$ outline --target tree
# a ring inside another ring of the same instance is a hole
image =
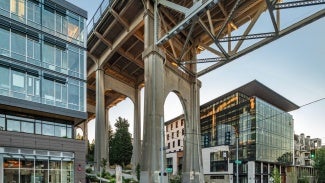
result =
[[[292,164],[292,154],[291,152],[287,152],[285,153],[281,156],[277,158],[278,163],[285,165],[289,165]]]
[[[86,158],[88,162],[93,162],[94,160],[94,153],[95,145],[95,141],[93,140],[90,144],[88,140],[88,148]]]
[[[132,147],[131,135],[128,131],[129,124],[127,120],[123,118],[119,117],[116,121],[115,125],[116,129],[116,132],[112,138],[110,143],[109,152],[109,162],[111,165],[118,164],[116,165],[121,165],[123,167],[126,165],[130,164],[132,155],[133,145]]]
[[[274,183],[280,183],[281,181],[281,176],[278,168],[275,167],[272,172],[272,176],[273,180]]]
[[[325,148],[321,148],[321,149],[316,150],[315,157],[315,161],[314,168],[316,169],[318,177],[318,182],[323,183],[325,183]]]

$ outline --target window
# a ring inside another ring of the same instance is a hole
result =
[[[70,12],[70,16],[68,18],[68,36],[75,39],[78,39],[80,33],[79,22],[79,18],[78,16],[71,13]]]
[[[2,14],[2,10],[8,11],[9,13],[10,5],[10,0],[1,0],[0,3],[0,11]],[[6,14],[5,14],[5,15],[9,16]]]
[[[176,135],[178,138],[179,136],[179,130],[177,130]]]
[[[213,172],[219,172],[228,171],[228,162],[224,160],[223,153],[223,151],[218,151],[216,152],[211,152],[210,155],[210,171]]]
[[[68,51],[68,62],[69,72],[70,70],[69,75],[79,77],[79,50],[77,48],[71,47],[70,48]]]
[[[181,146],[180,140],[178,140],[178,146]]]
[[[184,135],[184,131],[185,131],[183,127],[182,131],[182,135]]]
[[[173,141],[173,148],[175,148],[175,141]]]
[[[60,137],[67,137],[67,130],[66,125],[56,125],[55,128],[55,136]]]
[[[55,52],[55,47],[53,45],[45,43],[43,46],[43,59],[42,59],[46,64],[46,66],[44,67],[51,69],[51,70],[55,70],[54,62]]]
[[[169,142],[167,148],[170,149],[170,144]]]
[[[62,34],[66,35],[67,33],[67,21],[66,17],[60,14],[56,14],[56,31]]]
[[[34,133],[34,124],[29,122],[21,122],[21,132],[30,133]]]
[[[24,21],[25,17],[25,0],[11,0],[10,5],[10,11],[12,14],[12,18],[14,18],[16,20],[20,21]]]
[[[54,81],[51,80],[43,79],[43,84],[42,88],[43,94],[42,92],[42,97],[44,100],[45,101],[43,103],[47,104],[54,105]]]
[[[34,76],[28,75],[27,80],[27,94],[30,98],[29,99],[35,102],[40,102],[39,98],[40,96],[40,80],[39,78]]]
[[[171,126],[170,128],[172,131],[173,127],[173,123],[171,123],[170,126]]]
[[[0,28],[0,35],[1,39],[0,44],[0,55],[9,56],[10,56],[9,53],[9,44],[10,40],[9,42],[10,36],[9,31],[4,29]]]
[[[40,65],[40,44],[38,40],[36,40],[28,38],[27,41],[27,62],[37,65]]]
[[[169,134],[167,134],[167,140],[169,140]]]
[[[56,82],[55,85],[55,103],[56,101],[55,105],[61,107],[66,107],[67,101],[67,88],[65,84],[59,83]]]
[[[1,75],[0,80],[0,94],[4,94],[2,93],[2,89],[9,89],[9,81],[10,83],[9,74],[9,68],[7,67],[1,67],[0,65],[0,71]]]
[[[40,155],[41,156],[35,155],[31,156],[27,154],[23,154],[23,158],[11,158],[12,154],[8,154],[10,155],[5,155],[3,159],[4,163],[3,169],[4,171],[4,179],[7,182],[35,182],[52,182],[63,182],[70,183],[74,182],[74,171],[73,166],[74,168],[74,162],[69,158],[63,158],[66,160],[61,160],[61,158],[56,160],[49,160],[48,157]],[[45,150],[45,155],[49,154]],[[23,150],[21,148],[21,153]]]
[[[27,20],[28,20],[27,24],[31,25],[35,25],[35,23],[39,25],[40,23],[40,8],[39,4],[36,3],[32,1],[28,0],[27,3]]]
[[[178,121],[176,121],[175,124],[176,124],[176,128],[178,128]]]
[[[172,139],[174,139],[174,132],[172,132]]]
[[[55,30],[54,28],[55,22],[55,18],[54,9],[51,8],[47,6],[44,6],[42,21],[42,25],[47,28],[51,30]]]
[[[11,88],[14,93],[13,94],[14,97],[24,99],[25,97],[26,90],[25,81],[25,75],[27,75],[23,72],[12,70],[11,79],[11,84],[12,88]]]
[[[73,84],[69,84],[68,98],[68,102],[69,106],[67,106],[71,109],[75,109],[78,110],[79,102],[79,88],[78,86]]]
[[[56,50],[56,54],[55,58],[56,62],[55,64],[57,67],[57,69],[55,69],[59,72],[66,73],[67,65],[67,56],[66,51],[57,47]]]
[[[20,121],[9,119],[7,121],[7,131],[13,131],[20,132]]]
[[[53,123],[49,122],[43,122],[42,127],[42,133],[43,135],[54,136],[54,127]]]
[[[11,37],[11,45],[12,57],[19,60],[25,61],[26,49],[26,35],[22,35],[22,34],[16,32],[12,32]]]
[[[3,116],[2,118],[0,114],[0,131],[6,130],[5,129],[5,119]]]

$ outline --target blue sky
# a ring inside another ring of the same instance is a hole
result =
[[[265,85],[299,106],[325,97],[325,18],[323,18],[298,30],[282,38],[248,54],[205,75],[199,78],[202,82],[200,102],[202,104],[230,91],[255,79],[259,81]],[[301,108],[295,111],[291,112],[295,121],[295,133],[309,135],[313,138],[321,138],[325,143],[325,99],[318,102]],[[127,119],[133,125],[133,103],[128,99],[110,110],[110,121],[114,123],[119,115]],[[165,105],[165,120],[175,117],[182,113],[180,102],[175,102],[176,94],[170,94],[166,100]],[[91,18],[101,1],[99,0],[81,0],[67,0],[88,11],[88,17]],[[310,8],[305,12],[300,10],[289,11],[285,16],[292,19],[285,19],[283,24],[289,23],[300,18],[299,14],[304,14],[314,10],[314,8]],[[208,66],[201,63],[197,68],[201,69]],[[268,29],[268,27],[261,25],[261,29]],[[200,57],[210,57],[210,55],[200,55]],[[93,124],[90,127],[90,135],[93,128]],[[325,7],[323,4],[317,9]]]

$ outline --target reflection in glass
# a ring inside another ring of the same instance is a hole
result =
[[[22,122],[21,125],[21,132],[30,133],[34,133],[34,124],[32,123],[26,122]]]
[[[15,120],[8,119],[7,122],[7,130],[9,131],[13,131],[20,132],[20,122]]]

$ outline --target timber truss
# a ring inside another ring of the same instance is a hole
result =
[[[201,76],[248,53],[253,51],[294,31],[325,16],[325,0],[302,0],[296,1],[270,0],[205,0],[193,1],[175,0],[171,1],[167,0],[156,0],[154,8],[155,26],[154,32],[156,45],[163,47],[166,52],[167,59],[180,69],[191,75]],[[297,8],[303,9],[308,6],[317,7],[317,11],[310,15],[307,15],[296,22],[282,29],[280,23],[282,12]],[[261,17],[265,18],[265,14],[269,19],[262,24],[271,24],[272,30],[265,32],[253,32],[254,27]],[[198,52],[206,50],[217,56],[211,58],[195,59],[190,55],[193,48]],[[191,64],[197,64],[200,63],[211,63],[213,64],[195,73],[189,69]],[[235,33],[237,29],[244,27],[241,33]],[[251,45],[244,44],[250,40]]]

